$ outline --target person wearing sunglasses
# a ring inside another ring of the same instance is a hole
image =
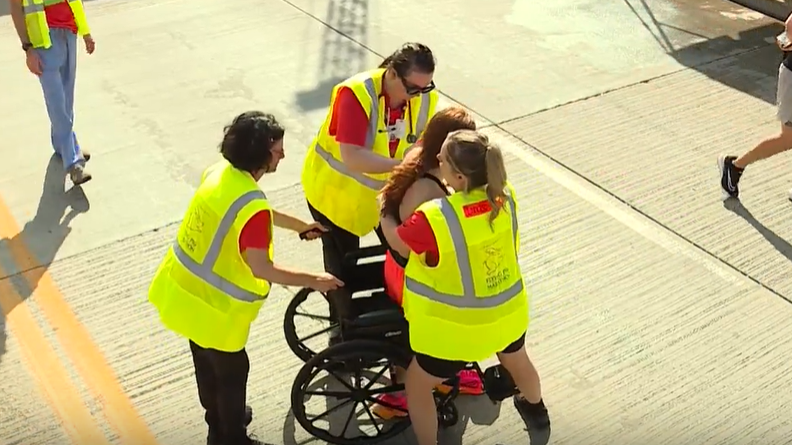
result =
[[[324,266],[326,271],[344,281],[344,259],[347,254],[360,248],[360,238],[374,231],[379,223],[379,208],[377,197],[394,167],[400,163],[408,149],[420,139],[429,120],[434,115],[438,97],[433,80],[436,61],[432,51],[425,45],[418,43],[405,43],[383,61],[378,68],[357,74],[336,85],[331,94],[330,107],[324,122],[308,150],[302,172],[302,183],[310,211],[315,220],[330,230],[322,236]],[[349,292],[338,291],[328,295],[333,317],[340,320],[349,317]]]

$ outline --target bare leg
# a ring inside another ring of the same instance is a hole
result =
[[[546,445],[549,441],[551,433],[550,419],[542,398],[541,387],[539,376],[528,356],[524,344],[518,351],[498,354],[499,360],[511,375],[521,394],[513,399],[515,407],[527,427],[531,445]]]
[[[792,123],[781,124],[781,132],[777,135],[760,142],[757,146],[745,153],[734,161],[734,165],[739,169],[743,169],[754,162],[765,159],[786,151],[792,148]]]
[[[527,354],[524,345],[519,351],[512,353],[498,353],[499,360],[513,378],[522,398],[533,404],[539,403],[542,398],[540,379],[537,371]]]
[[[438,426],[437,409],[433,393],[433,388],[443,382],[444,379],[435,377],[429,374],[420,367],[414,357],[406,373],[406,389],[409,414],[418,445],[437,445]]]

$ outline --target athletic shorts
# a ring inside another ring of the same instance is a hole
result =
[[[781,64],[779,71],[776,100],[777,104],[777,117],[781,122],[783,124],[792,126],[792,71],[783,64]]]
[[[415,353],[415,357],[417,362],[423,370],[431,375],[439,378],[448,379],[453,377],[466,367],[467,363],[462,361],[452,361],[434,358],[427,355]],[[525,332],[518,339],[508,346],[501,352],[506,354],[518,352],[522,349],[525,343]]]

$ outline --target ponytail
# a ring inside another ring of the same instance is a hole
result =
[[[491,208],[489,219],[490,225],[498,215],[506,199],[505,190],[507,177],[504,160],[500,148],[492,144],[487,144],[485,158],[487,181],[486,191],[487,199]]]

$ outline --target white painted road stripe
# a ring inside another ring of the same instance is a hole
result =
[[[642,236],[667,250],[668,252],[685,256],[726,281],[738,287],[757,286],[754,282],[737,271],[723,264],[668,229],[647,218],[605,192],[594,187],[578,176],[529,147],[523,148],[520,141],[495,127],[490,126],[481,131],[489,136],[491,141],[499,145],[504,152],[510,154],[523,161],[534,169]],[[714,178],[713,189],[717,189],[717,180]]]

